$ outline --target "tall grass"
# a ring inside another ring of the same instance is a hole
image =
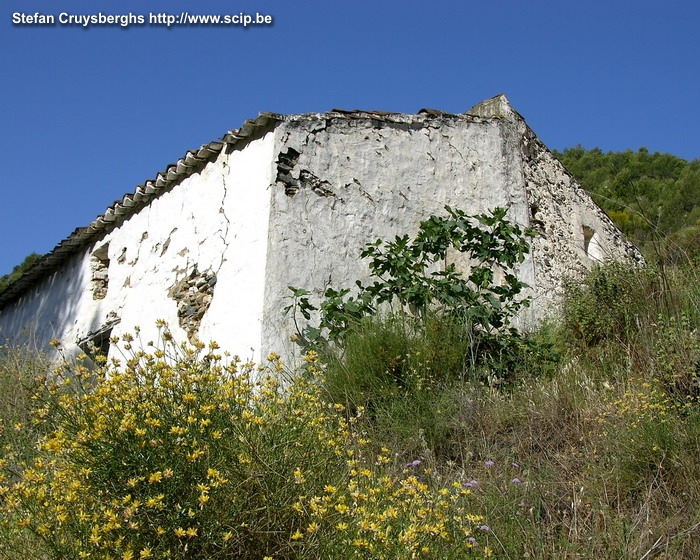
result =
[[[310,558],[462,558],[466,553],[504,558],[694,559],[700,557],[700,295],[697,264],[682,267],[633,269],[614,264],[594,270],[583,283],[569,285],[559,318],[516,343],[503,344],[500,360],[475,360],[470,332],[456,321],[430,315],[419,325],[400,316],[366,319],[346,334],[342,348],[309,358],[306,369],[284,388],[265,375],[286,372],[276,357],[259,372],[252,365],[227,369],[209,348],[166,363],[158,355],[127,361],[131,376],[99,380],[82,370],[70,370],[79,377],[53,395],[31,381],[38,369],[20,353],[4,349],[0,397],[5,479],[1,495],[0,558],[75,558],[80,553],[113,558],[163,557]],[[20,489],[42,473],[48,481],[69,472],[89,486],[80,502],[90,506],[90,522],[81,528],[79,517],[60,521],[60,500],[43,513],[27,511],[36,495],[26,490],[24,510],[8,509]],[[38,407],[51,422],[32,423],[32,394],[55,408]],[[207,413],[181,408],[196,397],[216,406]],[[87,446],[64,451],[49,465],[50,452],[72,441],[84,441]],[[104,508],[117,511],[120,527],[109,527]],[[95,435],[94,424],[104,416],[114,426]],[[166,394],[158,391],[175,371],[179,377]],[[144,505],[162,493],[167,509]],[[93,388],[114,389],[104,403]],[[213,468],[221,478],[217,487],[206,480]],[[152,368],[161,373],[157,384],[147,385]],[[40,523],[54,523],[42,539]],[[269,380],[254,388],[252,375]],[[76,390],[80,374],[91,382]],[[159,526],[168,538],[155,539]]]
[[[469,345],[460,339],[458,323],[407,331],[395,317],[363,323],[347,340],[342,352],[328,360],[327,381],[330,395],[338,402],[361,402],[370,408],[367,420],[375,441],[392,446],[404,462],[418,455],[444,474],[472,487],[474,499],[489,522],[496,553],[505,558],[700,558],[700,468],[696,458],[700,447],[700,410],[697,399],[700,394],[700,294],[697,266],[688,263],[685,267],[632,269],[613,264],[593,270],[583,283],[569,285],[560,318],[531,335],[507,362],[518,371],[508,376],[476,366],[461,353]]]
[[[23,471],[35,456],[35,443],[42,433],[33,422],[34,397],[42,394],[43,377],[49,366],[49,362],[33,348],[21,347],[0,346],[0,481],[15,482],[21,480]],[[2,521],[2,514],[0,514],[0,558],[8,560],[23,560],[30,557],[40,560],[45,558],[39,539],[27,532],[18,533]],[[5,496],[0,490],[0,504],[4,504]]]

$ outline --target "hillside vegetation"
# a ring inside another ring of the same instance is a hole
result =
[[[600,149],[585,150],[581,146],[554,153],[557,157],[608,214],[629,239],[654,259],[666,262],[683,262],[689,255],[696,256],[700,253],[700,160],[688,161],[669,154],[651,153],[645,148],[633,151],[603,153]]]
[[[400,315],[365,319],[346,332],[343,353],[309,354],[306,368],[292,380],[276,356],[261,370],[217,355],[216,348],[177,348],[167,343],[147,355],[136,338],[132,354],[124,357],[125,375],[107,376],[79,365],[68,365],[49,380],[41,378],[46,366],[16,349],[4,349],[0,365],[0,557],[6,560],[100,558],[393,559],[397,558],[458,559],[473,557],[560,559],[694,559],[700,557],[700,407],[698,401],[700,295],[697,268],[676,269],[663,280],[653,271],[611,267],[598,270],[581,286],[572,287],[560,322],[542,328],[508,349],[510,367],[473,359],[471,338],[458,321],[433,316],[418,325]],[[288,379],[284,389],[274,378]]]
[[[13,268],[12,272],[6,275],[0,277],[0,293],[4,291],[24,273],[28,269],[34,264],[41,259],[42,256],[37,253],[32,253],[26,257],[23,262]]]

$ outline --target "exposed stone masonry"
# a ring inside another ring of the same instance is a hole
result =
[[[200,273],[195,265],[190,274],[175,283],[168,292],[169,296],[177,302],[177,313],[179,324],[186,332],[190,341],[196,338],[201,322],[212,301],[214,289],[217,279],[215,272],[211,271]]]
[[[94,300],[100,300],[105,298],[107,294],[109,279],[108,271],[110,260],[109,262],[108,251],[109,245],[106,244],[94,251],[91,257],[91,266],[92,276],[91,280],[93,297]]]

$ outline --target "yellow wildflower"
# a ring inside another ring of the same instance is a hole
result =
[[[156,471],[149,476],[149,483],[152,484],[160,482],[162,479],[163,473],[160,471]]]

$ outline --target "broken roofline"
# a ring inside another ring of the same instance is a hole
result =
[[[0,293],[0,310],[17,300],[32,287],[56,269],[73,255],[110,232],[147,205],[154,199],[167,192],[187,177],[199,172],[222,152],[243,148],[247,143],[273,128],[281,122],[295,122],[311,120],[340,119],[370,120],[398,125],[419,124],[438,118],[478,121],[484,118],[505,116],[499,114],[485,115],[480,113],[472,114],[473,110],[493,102],[505,104],[512,113],[523,119],[511,108],[503,93],[479,104],[466,113],[454,114],[432,109],[422,109],[415,115],[377,111],[333,109],[326,113],[314,113],[287,115],[267,112],[262,113],[255,119],[245,121],[241,128],[227,132],[221,139],[204,145],[198,150],[189,150],[182,158],[152,179],[137,187],[133,193],[128,193],[108,207],[103,215],[98,216],[90,225],[78,228],[28,269],[4,291]]]

